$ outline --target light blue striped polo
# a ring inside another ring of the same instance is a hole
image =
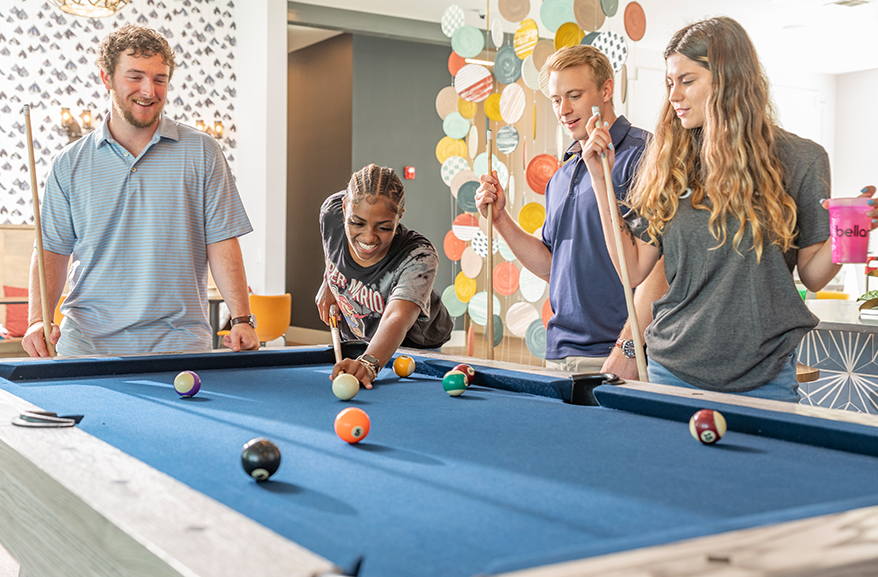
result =
[[[207,245],[253,231],[221,148],[211,136],[163,116],[154,137],[136,159],[113,139],[108,127],[109,113],[105,122],[95,131],[63,149],[54,160],[46,186],[41,212],[44,249],[73,257],[68,274],[69,294],[62,307],[65,318],[57,351],[65,355],[107,355],[211,350],[211,330],[208,322],[207,271]]]

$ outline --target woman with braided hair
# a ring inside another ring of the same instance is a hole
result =
[[[364,340],[369,342],[366,352],[357,359],[344,359],[333,368],[332,380],[341,372],[353,374],[366,388],[370,388],[378,373],[400,346],[427,349],[437,348],[450,339],[453,322],[433,286],[438,267],[438,253],[428,238],[399,224],[404,211],[405,194],[403,184],[392,169],[371,164],[353,174],[345,190],[331,195],[321,206],[320,223],[325,259],[324,279],[315,299],[322,322],[329,324],[333,304],[345,322],[338,322],[342,340]]]

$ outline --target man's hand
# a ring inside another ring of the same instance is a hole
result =
[[[46,357],[50,356],[46,344],[43,331],[43,321],[37,321],[29,326],[22,341],[22,346],[27,353],[32,357]],[[56,345],[60,337],[60,326],[53,324],[50,336],[50,340],[53,345]]]
[[[625,380],[638,380],[638,373],[636,359],[626,357],[619,347],[614,346],[611,351],[607,359],[601,368],[601,372],[614,374]]]
[[[232,327],[229,335],[224,336],[223,344],[235,352],[243,350],[257,350],[260,346],[259,340],[253,327],[246,323],[238,323]]]
[[[488,204],[494,204],[493,219],[495,223],[504,211],[506,202],[505,193],[501,185],[497,175],[497,171],[492,171],[491,175],[483,175],[479,178],[481,184],[477,190],[475,198],[478,211],[483,217],[487,218]]]

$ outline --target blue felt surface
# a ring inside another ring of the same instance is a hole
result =
[[[482,383],[503,382],[502,388],[537,388],[550,396],[545,397],[475,386],[456,399],[444,393],[439,380],[446,367],[419,359],[418,367],[430,372],[402,380],[385,368],[376,387],[345,403],[332,396],[329,365],[238,369],[222,361],[223,369],[199,371],[203,390],[193,399],[180,399],[171,385],[176,371],[62,380],[0,381],[1,387],[48,410],[86,415],[79,427],[347,568],[362,556],[361,576],[460,576],[525,567],[641,546],[878,503],[878,458],[732,431],[716,446],[703,446],[690,437],[686,421],[642,415],[626,410],[568,405],[551,396],[565,386],[547,377],[521,378],[514,373],[478,371]],[[240,466],[240,447],[258,435],[274,440],[283,452],[281,468],[269,483],[259,484],[246,477]],[[360,445],[348,445],[336,437],[332,425],[336,414],[347,405],[361,407],[372,417],[372,431]],[[648,406],[662,403],[625,392],[622,401]],[[694,412],[685,403],[674,410],[682,414]],[[610,388],[605,399],[624,391]]]

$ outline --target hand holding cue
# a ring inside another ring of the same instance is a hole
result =
[[[334,350],[336,365],[343,360],[340,341],[340,336],[336,316],[336,305],[331,305],[330,310],[330,323],[333,347]]]
[[[617,203],[608,162],[606,154],[602,153],[601,157],[614,234],[615,245],[619,256],[620,269],[629,321],[632,330],[639,381],[648,382],[648,378],[640,329],[633,301],[633,295],[626,258],[622,241]],[[600,110],[598,106],[592,106],[592,113],[600,118]]]
[[[55,348],[51,341],[52,323],[52,318],[49,313],[49,306],[47,290],[47,282],[42,237],[40,214],[40,205],[37,184],[34,151],[29,109],[29,105],[24,105],[23,110],[25,121],[27,146],[29,158],[29,164],[34,217],[36,246],[39,278],[43,331],[44,337],[49,356],[55,356]]]
[[[487,205],[487,241],[488,245],[487,252],[487,311],[486,334],[488,351],[487,356],[488,360],[494,360],[494,334],[493,311],[493,238],[493,202]],[[492,175],[492,130],[486,129],[487,168],[488,176]]]

